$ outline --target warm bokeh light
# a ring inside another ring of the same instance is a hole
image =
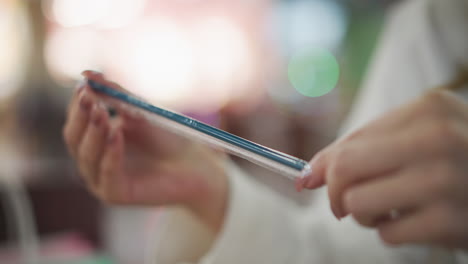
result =
[[[208,76],[215,85],[224,86],[228,86],[230,81],[235,78],[236,82],[249,80],[249,74],[251,70],[247,68],[251,66],[249,62],[251,55],[245,34],[235,25],[233,21],[223,17],[212,17],[201,20],[194,30],[196,39],[195,43],[197,46],[201,70],[203,74]]]
[[[43,7],[52,10],[52,27],[47,40],[46,51],[47,64],[55,78],[62,81],[80,78],[80,72],[85,69],[103,69],[109,76],[135,93],[155,103],[181,111],[200,112],[212,112],[217,110],[228,102],[231,97],[248,92],[248,87],[255,75],[255,57],[245,24],[241,24],[234,13],[220,10],[199,11],[181,16],[177,11],[184,10],[185,6],[167,6],[162,11],[159,6],[152,6],[144,0],[133,1],[119,0],[109,4],[105,1],[79,1],[71,3],[67,0],[54,0]],[[98,10],[105,9],[106,11],[93,12],[83,17],[73,18],[78,12],[99,4]],[[146,5],[148,10],[142,11]]]
[[[96,22],[96,26],[100,28],[109,29],[114,29],[118,28],[123,27],[130,24],[136,20],[143,12],[146,4],[146,0],[112,0],[107,8],[105,13],[103,17]]]
[[[205,95],[203,98],[199,98],[200,103],[217,104],[212,107],[218,107],[227,101],[231,95],[235,95],[236,92],[241,93],[240,89],[247,86],[252,81],[254,73],[254,57],[246,35],[231,19],[219,16],[214,16],[205,18],[194,25],[193,33],[198,65],[197,69],[204,85],[201,89]]]
[[[28,54],[27,45],[27,39],[26,35],[27,31],[27,26],[24,14],[19,11],[21,10],[14,1],[0,1],[0,85],[0,100],[8,98],[19,88],[24,72],[26,55]]]
[[[88,25],[93,23],[104,17],[104,16],[111,5],[113,0],[78,0],[80,1],[72,0],[49,0],[44,2],[46,7],[45,10],[46,12],[51,18],[64,27],[72,27],[77,26]]]
[[[62,80],[68,78],[76,79],[80,78],[80,73],[85,69],[96,69],[98,65],[99,55],[96,48],[100,43],[99,34],[95,31],[87,29],[78,29],[68,30],[58,28],[49,34],[45,48],[45,56],[47,64],[53,76]]]
[[[113,29],[125,26],[136,20],[143,12],[146,2],[146,0],[68,0],[44,0],[43,5],[44,13],[53,21],[64,27],[75,27],[79,26],[92,25],[98,28]]]
[[[172,106],[179,100],[187,96],[195,80],[194,72],[195,68],[192,48],[186,34],[181,30],[179,26],[169,19],[160,18],[146,21],[136,30],[132,32],[121,41],[125,41],[121,51],[123,53],[122,60],[118,64],[126,73],[131,81],[129,89],[133,89],[133,91],[144,96],[150,100]]]

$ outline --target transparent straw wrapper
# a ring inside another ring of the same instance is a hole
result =
[[[300,179],[306,176],[311,172],[311,168],[308,162],[250,141],[183,115],[152,105],[137,97],[115,89],[98,82],[91,80],[87,80],[90,87],[97,92],[107,95],[125,103],[126,110],[136,112],[141,115],[153,124],[157,126],[189,139],[194,139],[198,141],[242,158],[278,173],[292,180]]]

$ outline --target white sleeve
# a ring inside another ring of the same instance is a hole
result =
[[[350,219],[346,219],[340,222],[331,215],[326,199],[326,194],[323,190],[319,191],[317,204],[311,208],[301,207],[272,191],[261,184],[255,182],[245,175],[238,168],[230,167],[230,202],[224,226],[218,237],[213,240],[209,233],[196,228],[190,216],[178,214],[178,220],[171,217],[161,234],[164,239],[160,240],[161,244],[157,247],[156,258],[152,263],[161,264],[176,264],[189,263],[210,264],[214,263],[233,264],[244,263],[267,264],[294,263],[298,264],[321,263],[381,263],[385,264],[420,263],[425,263],[426,249],[404,248],[394,249],[384,246],[372,230],[361,228]],[[205,255],[202,250],[198,251],[199,255],[193,254],[196,248],[205,248],[212,243],[211,247]],[[188,243],[196,247],[186,247]],[[184,221],[189,226],[181,225]]]
[[[446,83],[454,78],[455,64],[442,46],[440,39],[435,34],[431,19],[429,1],[423,0],[405,1],[397,6],[390,13],[377,49],[371,63],[362,87],[355,100],[354,105],[345,123],[342,127],[342,133],[348,133],[387,112],[418,97],[429,90]]]
[[[468,252],[466,251],[457,251],[455,255],[457,263],[456,261],[456,263],[461,264],[468,264]]]
[[[228,210],[223,228],[217,238],[189,215],[177,209],[168,209],[165,227],[160,231],[158,244],[151,264],[171,264],[194,263],[204,264],[221,263],[226,264],[237,263],[274,264],[293,263],[297,264],[370,263],[396,264],[415,263],[431,263],[429,249],[416,247],[407,247],[393,248],[384,246],[374,231],[361,228],[348,217],[340,222],[331,215],[325,190],[319,190],[314,204],[307,208],[301,207],[250,178],[237,168],[229,168],[230,194]],[[369,77],[345,128],[348,131],[360,126],[386,111],[408,101],[422,93],[432,86],[438,85],[447,76],[437,76],[438,70],[429,65],[443,65],[435,61],[428,61],[435,56],[428,31],[420,30],[425,23],[422,4],[426,1],[418,0],[398,9],[387,25]],[[284,188],[294,188],[292,185]]]

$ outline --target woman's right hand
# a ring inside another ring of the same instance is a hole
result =
[[[64,137],[70,153],[77,163],[82,176],[90,190],[103,201],[114,204],[159,206],[160,205],[180,205],[187,208],[214,230],[218,230],[222,225],[228,194],[227,179],[219,153],[189,140],[184,139],[156,127],[140,116],[126,112],[116,100],[94,92],[84,83],[76,92],[70,104],[67,121],[64,130]],[[120,86],[105,79],[102,74],[86,70],[83,74],[86,78],[109,85],[113,88],[123,90]],[[116,117],[110,117],[102,102],[112,105],[117,111]]]

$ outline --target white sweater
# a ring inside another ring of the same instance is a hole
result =
[[[344,263],[348,264],[375,263],[468,263],[468,259],[460,252],[446,252],[432,248],[409,246],[394,248],[384,245],[374,230],[361,228],[349,217],[341,221],[336,220],[331,214],[325,188],[319,190],[311,206],[302,207],[253,180],[233,165],[229,165],[230,193],[229,203],[225,223],[218,237],[213,237],[209,231],[183,210],[174,208],[167,210],[163,220],[164,226],[159,228],[155,242],[152,247],[150,260],[152,264],[175,264],[190,263],[209,264],[213,263],[232,264],[248,263],[263,264],[282,264],[286,263],[309,264]],[[399,5],[391,13],[378,49],[363,89],[357,100],[356,105],[344,127],[343,132],[351,131],[383,113],[415,98],[432,87],[439,86],[454,78],[456,65],[455,60],[468,61],[462,52],[441,37],[464,43],[466,47],[468,32],[464,9],[459,7],[464,0],[434,0],[437,4],[432,5],[429,0],[414,0]],[[462,17],[455,18],[453,10],[457,11]],[[292,183],[282,188],[294,188]],[[442,16],[443,23],[437,23]],[[464,36],[462,41],[460,35]]]

